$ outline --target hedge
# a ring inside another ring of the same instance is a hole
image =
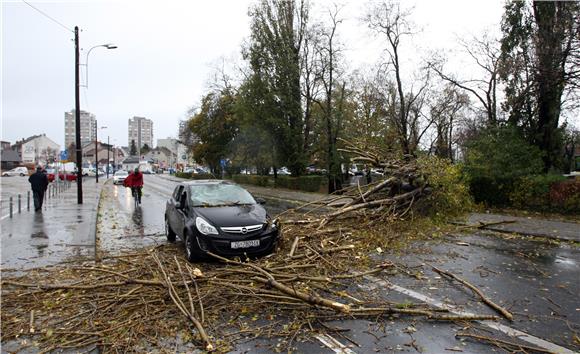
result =
[[[212,179],[216,179],[215,175],[209,174],[187,173],[183,172],[177,172],[176,171],[175,176],[181,178],[199,180]]]
[[[576,213],[580,212],[580,180],[566,180],[563,176],[557,175],[536,175],[519,178],[514,184],[513,188],[509,194],[509,199],[512,205],[518,208],[528,209],[542,211],[550,211],[570,213]]]
[[[242,184],[257,185],[255,186],[268,187],[274,184],[270,182],[270,177],[266,176],[255,175],[241,174],[236,174],[232,176],[232,180],[237,183]]]
[[[241,175],[233,175],[232,178],[236,183],[255,185],[265,187],[287,188],[288,189],[305,191],[310,192],[320,192],[325,186],[326,180],[325,176],[312,175],[296,177],[284,176],[279,176],[275,179],[270,176],[263,176],[239,174]]]
[[[325,181],[327,180],[325,176],[311,175],[306,176],[295,177],[285,176],[278,176],[275,182],[275,186],[294,190],[299,190],[311,192],[319,192]]]

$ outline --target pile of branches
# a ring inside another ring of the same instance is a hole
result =
[[[323,199],[310,204],[316,204],[323,207],[327,212],[320,217],[289,221],[291,223],[318,223],[318,228],[321,229],[334,220],[340,219],[364,217],[369,220],[385,221],[399,219],[406,215],[416,204],[420,200],[431,192],[427,177],[419,167],[415,159],[409,156],[401,158],[388,153],[361,147],[347,141],[340,140],[345,144],[345,148],[337,149],[352,156],[351,161],[357,164],[364,164],[368,169],[372,168],[381,171],[382,178],[378,181],[361,186],[359,182],[356,186],[351,186],[337,192],[338,196]]]
[[[291,245],[284,242],[274,255],[255,260],[226,259],[215,255],[208,255],[213,261],[190,265],[185,259],[181,245],[169,244],[146,249],[141,252],[105,257],[101,263],[84,263],[35,270],[20,276],[3,276],[1,324],[3,345],[16,342],[21,350],[30,345],[45,352],[70,348],[86,350],[97,348],[105,352],[132,351],[150,351],[154,348],[177,347],[177,342],[187,346],[187,351],[197,348],[208,350],[227,351],[241,339],[279,337],[289,350],[298,341],[312,340],[313,333],[332,331],[325,321],[361,317],[379,320],[384,316],[419,316],[427,319],[444,321],[494,319],[494,316],[459,317],[423,304],[398,304],[384,300],[382,296],[349,287],[353,280],[360,281],[371,274],[393,272],[400,267],[390,262],[363,268],[364,255],[357,250],[357,238],[345,229],[333,232],[317,231],[309,226],[289,230],[289,225],[285,231],[299,237]]]

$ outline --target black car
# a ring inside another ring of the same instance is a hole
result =
[[[188,260],[192,261],[202,258],[207,251],[227,257],[234,256],[258,256],[271,253],[276,244],[279,232],[277,222],[271,220],[262,206],[254,199],[250,193],[238,185],[227,181],[217,180],[198,180],[181,183],[175,188],[171,198],[167,201],[165,215],[165,230],[168,241],[174,242],[177,234],[184,241]]]

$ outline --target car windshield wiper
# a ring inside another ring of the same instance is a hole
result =
[[[232,202],[227,205],[250,205],[253,203],[242,202],[238,200],[239,201]]]

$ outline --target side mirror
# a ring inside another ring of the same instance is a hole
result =
[[[258,197],[254,199],[256,200],[256,202],[261,205],[262,205],[266,204],[266,200],[263,198]]]

